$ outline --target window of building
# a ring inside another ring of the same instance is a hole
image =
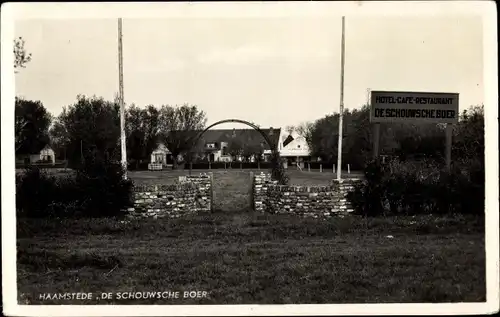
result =
[[[164,156],[160,154],[156,154],[155,157],[155,161],[156,163],[160,163],[163,164],[164,162]]]

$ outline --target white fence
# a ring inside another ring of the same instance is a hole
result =
[[[163,164],[159,163],[151,163],[149,164],[148,165],[148,170],[156,171],[158,170],[162,170],[163,168]]]

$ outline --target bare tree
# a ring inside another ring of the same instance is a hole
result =
[[[27,63],[31,61],[31,53],[27,53],[25,48],[24,46],[25,42],[23,38],[22,37],[18,37],[18,38],[14,40],[14,47],[13,51],[14,55],[14,69],[16,73],[17,73],[20,68],[25,68]]]
[[[303,122],[305,123],[301,123],[297,128],[296,126],[295,130],[300,136],[304,137],[307,143],[309,144],[311,141],[312,132],[314,128],[314,123],[310,122]]]
[[[159,117],[159,125],[160,137],[164,142],[169,151],[171,152],[174,159],[174,169],[178,163],[178,156],[188,154],[188,157],[191,157],[189,152],[195,145],[193,143],[198,133],[205,127],[207,119],[205,112],[201,110],[195,105],[185,104],[179,107],[174,107],[167,105],[161,107]]]

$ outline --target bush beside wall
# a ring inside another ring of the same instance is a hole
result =
[[[122,207],[131,203],[133,182],[129,179],[124,179],[125,170],[120,163],[108,163],[95,160],[86,162],[81,169],[77,170],[75,180],[78,190],[79,199],[85,211],[85,215],[89,217],[104,217],[123,216]]]
[[[395,160],[384,166],[375,161],[368,164],[364,171],[366,182],[360,183],[348,197],[355,209],[356,213],[371,216],[403,214],[407,215],[426,214],[474,214],[479,215],[484,213],[484,169],[480,166],[476,167],[472,164],[460,167],[456,165],[450,172],[431,162],[429,163],[402,162]]]
[[[64,217],[110,217],[123,215],[123,207],[130,205],[131,197],[132,181],[123,179],[123,170],[120,164],[116,163],[100,161],[88,161],[73,174],[65,177],[58,177],[51,175],[44,170],[34,166],[29,167],[22,173],[16,175],[16,210],[19,217],[39,218]]]

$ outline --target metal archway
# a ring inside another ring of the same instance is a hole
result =
[[[236,119],[225,119],[212,124],[199,133],[195,138],[190,148],[190,150],[195,146],[203,134],[211,128],[220,124],[227,123],[241,123],[251,127],[262,135],[265,140],[268,144],[272,152],[277,151],[276,148],[276,144],[270,140],[268,135],[261,130],[258,126],[250,122],[244,120]]]
[[[277,151],[277,144],[271,141],[268,135],[261,130],[258,126],[250,122],[244,120],[238,119],[224,119],[226,120],[221,120],[212,124],[195,136],[189,150],[191,154],[193,147],[195,147],[198,142],[205,132],[215,126],[225,123],[240,123],[249,126],[261,134],[264,139],[269,146],[272,153],[273,157],[280,153]],[[191,166],[190,168],[190,174],[191,172]]]

